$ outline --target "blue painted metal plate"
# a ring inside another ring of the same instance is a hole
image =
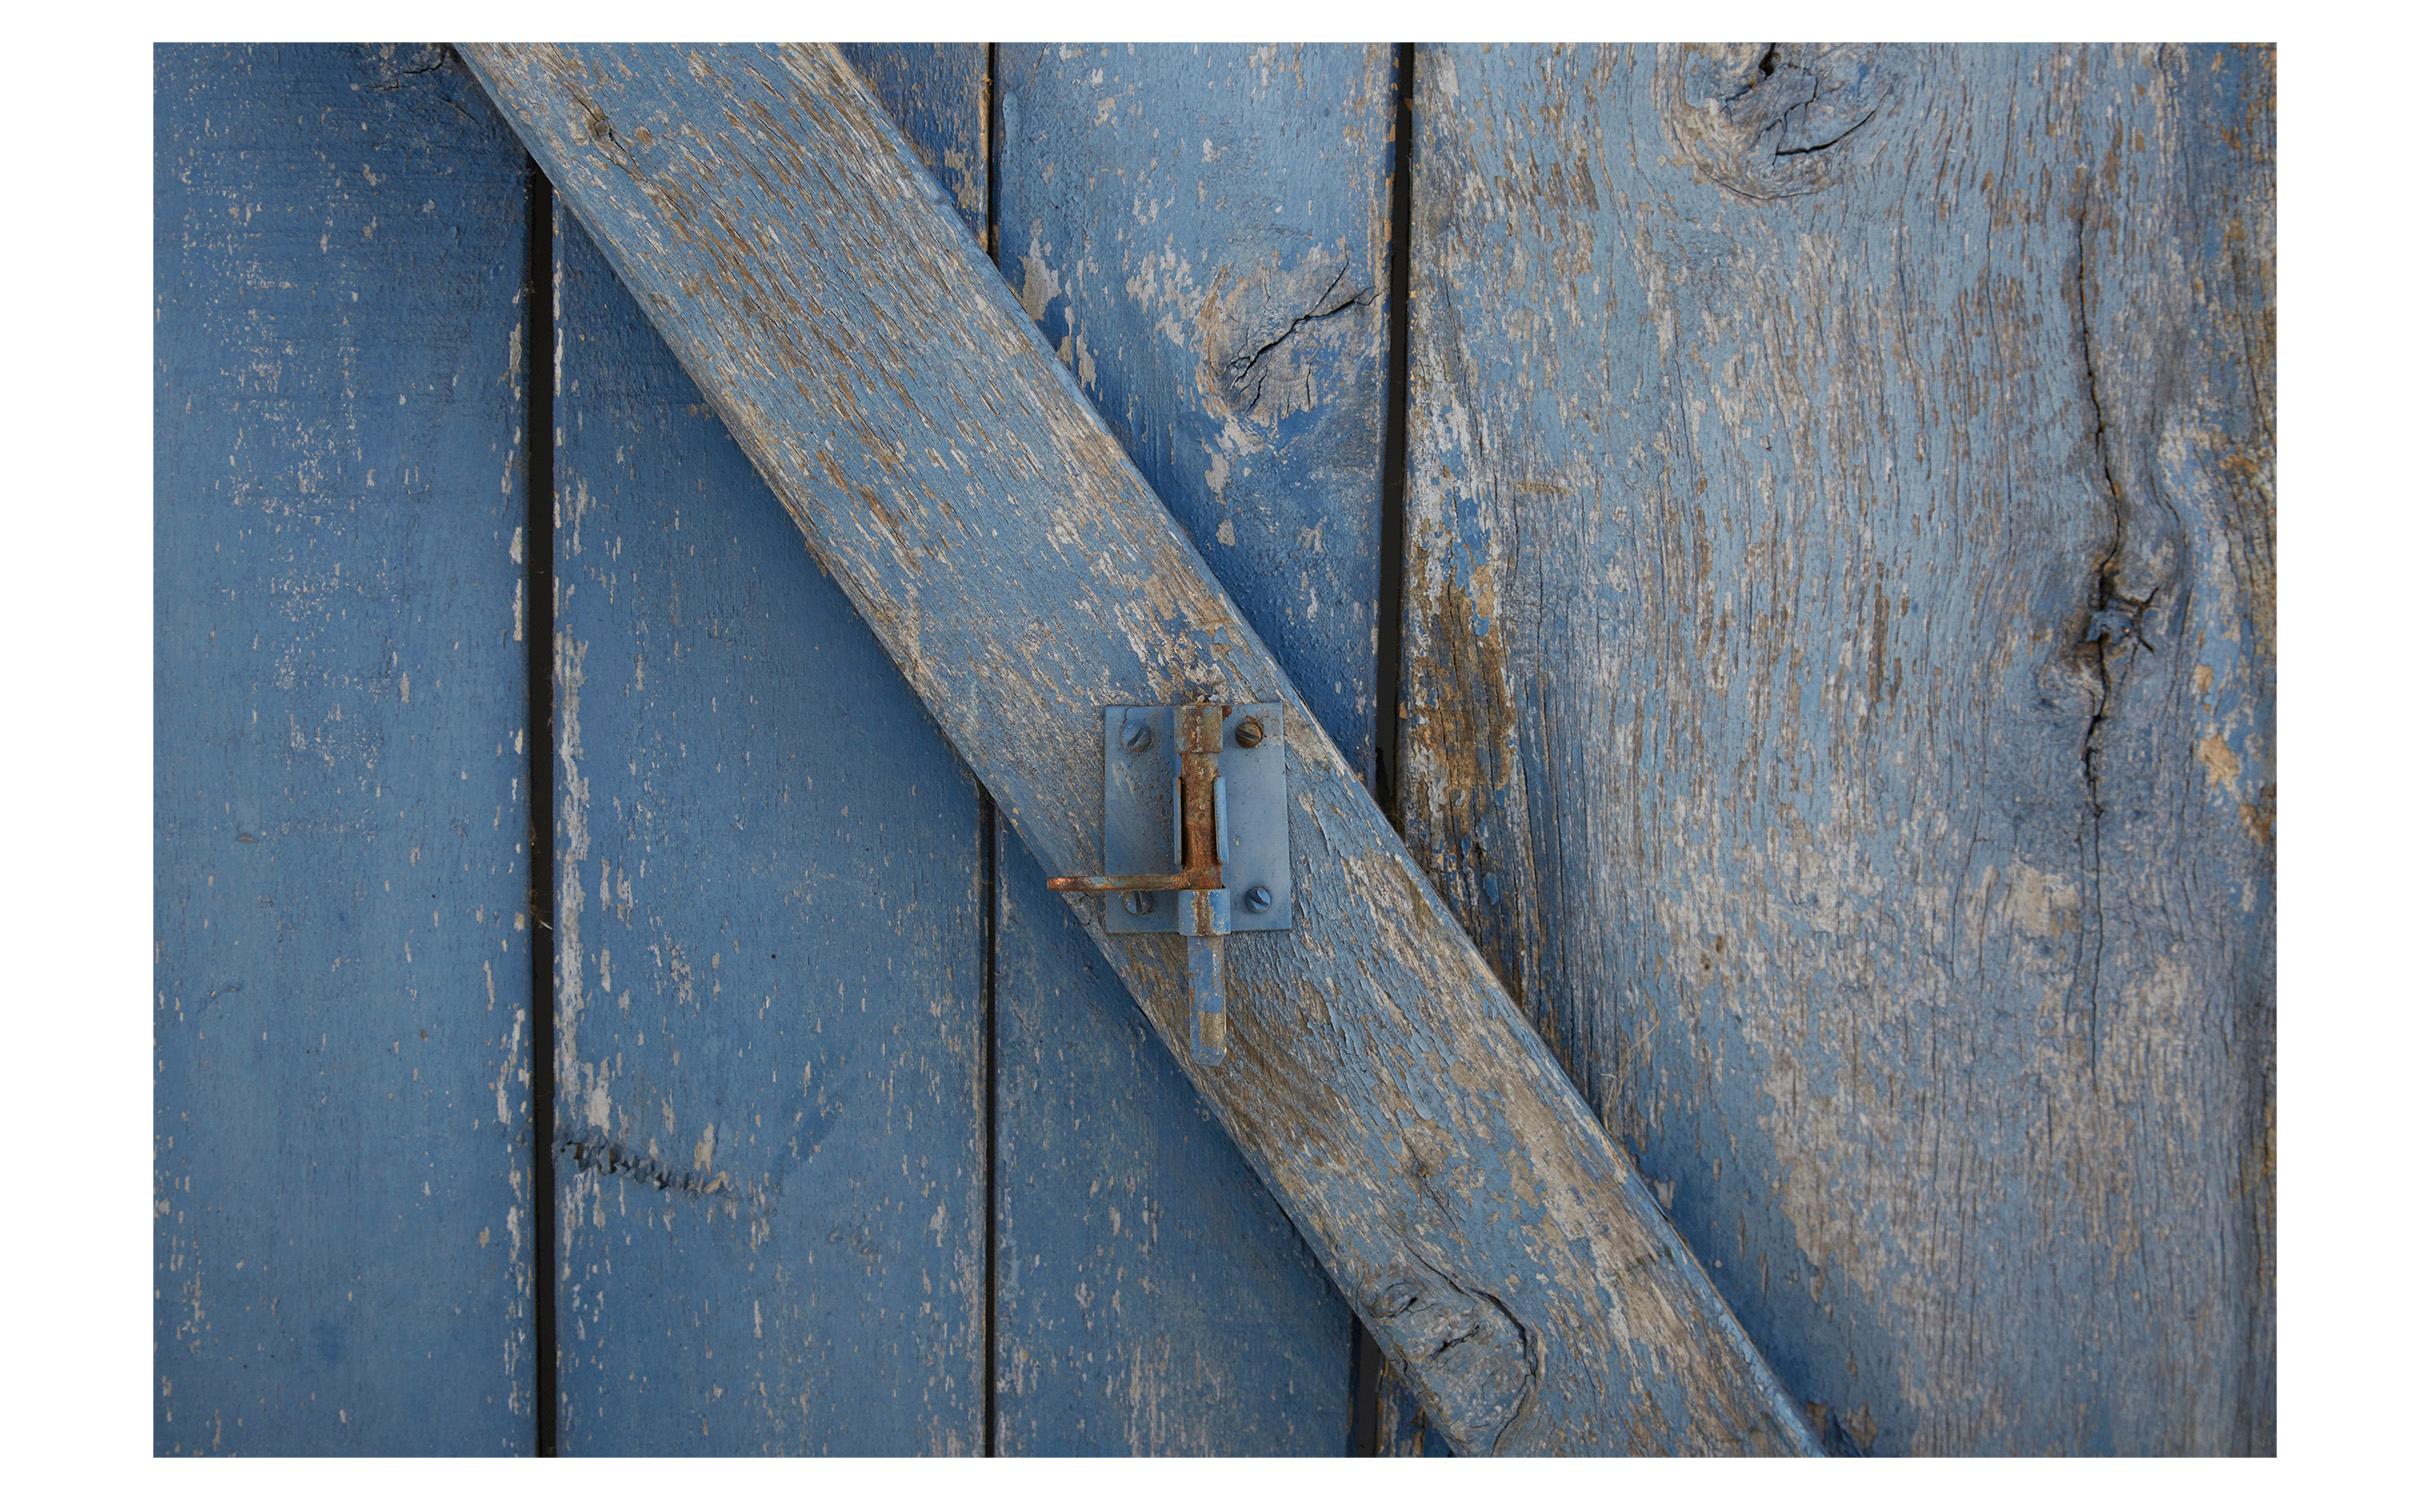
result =
[[[1291,928],[1293,906],[1287,827],[1285,751],[1281,735],[1272,733],[1253,749],[1241,746],[1235,731],[1249,717],[1280,723],[1279,704],[1234,705],[1225,719],[1220,758],[1223,858],[1230,900],[1230,932],[1239,933]],[[1104,712],[1104,871],[1110,874],[1162,873],[1177,869],[1175,789],[1179,774],[1173,706],[1109,706]],[[1145,913],[1131,913],[1121,896],[1106,896],[1106,930],[1119,934],[1175,931],[1175,894],[1155,892]],[[1270,905],[1254,912],[1246,895],[1261,886],[1271,895]],[[1142,729],[1148,738],[1135,749],[1130,740]]]

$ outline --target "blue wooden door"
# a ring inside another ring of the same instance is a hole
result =
[[[1404,830],[1412,849],[1832,1447],[1860,1452],[2265,1452],[2274,1445],[2271,54],[2257,49],[1098,47],[968,44],[847,49],[1067,369]],[[1440,1451],[1317,1265],[588,237],[444,47],[174,47],[156,54],[156,1450],[165,1453],[1307,1453]]]
[[[1302,1243],[1168,1061],[744,458],[464,72],[442,49],[164,48],[159,57],[161,579],[159,1448],[164,1452],[1348,1452],[1354,1325]],[[853,57],[982,238],[1000,230],[990,183],[1007,180],[1023,224],[1006,268],[1140,459],[1200,504],[1192,519],[1253,612],[1326,672],[1340,741],[1371,754],[1391,48],[1069,54],[975,46],[855,47]],[[1147,194],[1173,216],[1153,237],[1123,231]],[[401,1347],[378,1331],[410,1313],[417,1332]],[[1314,312],[1327,326],[1259,355]],[[1122,286],[1161,276],[1152,311]],[[1096,120],[1109,72],[1125,103]],[[1181,331],[1211,294],[1223,317]]]

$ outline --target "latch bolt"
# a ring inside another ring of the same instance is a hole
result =
[[[1224,942],[1237,932],[1291,927],[1285,762],[1282,741],[1267,734],[1280,706],[1171,705],[1106,709],[1104,857],[1108,873],[1052,877],[1048,887],[1058,892],[1107,895],[1106,926],[1113,933],[1176,932],[1185,939],[1184,970],[1189,997],[1192,1059],[1205,1066],[1223,1062],[1228,1045]],[[1226,720],[1238,720],[1227,737]]]

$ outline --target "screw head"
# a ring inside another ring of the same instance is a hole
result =
[[[1243,896],[1243,905],[1250,913],[1263,913],[1273,905],[1273,895],[1268,887],[1260,885],[1250,888]]]
[[[1260,718],[1252,716],[1243,720],[1234,733],[1236,742],[1242,749],[1253,749],[1260,745],[1265,737],[1266,729]]]
[[[1150,725],[1143,721],[1134,721],[1125,728],[1122,742],[1126,749],[1133,753],[1144,752],[1154,744],[1154,734]]]
[[[1153,911],[1155,898],[1152,893],[1140,891],[1127,892],[1123,899],[1124,908],[1132,915],[1145,917]]]

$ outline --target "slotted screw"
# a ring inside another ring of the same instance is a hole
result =
[[[1250,913],[1263,913],[1273,905],[1273,894],[1267,886],[1259,885],[1251,888],[1242,896],[1243,904]]]
[[[1123,742],[1126,749],[1133,753],[1142,753],[1154,744],[1154,735],[1151,726],[1143,721],[1136,721],[1129,724],[1124,733]]]
[[[1244,719],[1235,732],[1236,743],[1243,749],[1253,749],[1262,743],[1266,732],[1265,727],[1260,718],[1253,716]]]
[[[1135,916],[1148,916],[1154,909],[1155,899],[1152,893],[1141,891],[1134,891],[1126,894],[1123,899],[1126,910]]]

